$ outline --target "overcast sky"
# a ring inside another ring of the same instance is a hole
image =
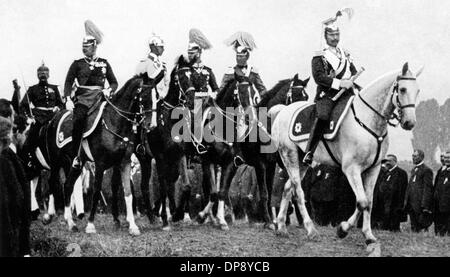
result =
[[[203,61],[212,68],[219,82],[226,68],[234,64],[234,52],[223,44],[224,40],[238,30],[250,32],[254,36],[258,49],[252,53],[251,62],[258,68],[267,87],[273,86],[278,80],[292,77],[296,72],[304,79],[311,75],[310,63],[313,53],[323,45],[322,39],[321,22],[335,14],[338,9],[351,6],[355,12],[351,22],[342,17],[339,22],[341,29],[341,46],[349,50],[358,66],[364,66],[366,71],[358,81],[363,86],[385,72],[399,68],[408,60],[413,70],[424,64],[425,70],[419,81],[421,92],[418,101],[435,97],[441,105],[449,96],[448,65],[450,61],[450,1],[440,0],[389,1],[385,0],[333,0],[311,1],[285,0],[166,0],[162,1],[140,0],[85,0],[81,1],[57,0],[30,1],[26,0],[0,0],[0,7],[0,97],[12,98],[12,79],[17,78],[22,87],[37,83],[36,70],[43,59],[50,69],[50,83],[59,84],[62,91],[65,76],[72,61],[82,57],[81,42],[84,35],[84,20],[91,19],[105,34],[104,42],[99,46],[98,55],[109,60],[121,86],[133,75],[137,62],[147,54],[147,39],[153,31],[162,36],[167,44],[163,57],[171,66],[177,54],[185,53],[188,41],[188,32],[191,27],[199,28],[213,44],[213,49],[204,52]],[[411,159],[411,133],[401,130],[391,130],[391,151],[404,159]],[[315,95],[315,86],[312,80],[308,90],[310,96]]]

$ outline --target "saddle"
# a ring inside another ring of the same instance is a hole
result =
[[[291,120],[289,130],[289,135],[290,139],[294,142],[299,142],[308,141],[310,133],[314,120],[316,117],[316,112],[315,103],[304,105],[302,103],[294,113]],[[333,140],[336,136],[336,135],[345,116],[349,110],[354,98],[354,95],[349,93],[344,93],[339,99],[334,108],[331,117],[329,126],[325,129],[323,137],[326,140]]]
[[[73,125],[72,120],[73,116],[73,112],[69,111],[65,111],[63,115],[60,118],[57,123],[56,136],[56,144],[58,148],[62,148],[66,145],[72,141],[72,133]],[[89,110],[85,132],[83,134],[84,139],[91,135],[99,123],[103,113],[105,107],[108,102],[102,101],[97,104]]]

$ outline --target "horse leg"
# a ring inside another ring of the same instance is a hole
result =
[[[224,210],[225,202],[228,197],[228,194],[231,183],[231,181],[233,177],[235,172],[235,168],[232,162],[231,162],[227,164],[226,163],[222,164],[222,168],[224,168],[224,170],[222,170],[222,176],[220,182],[219,200],[217,216],[219,220],[220,226],[222,230],[228,230],[228,226],[224,216]]]
[[[111,181],[112,202],[111,204],[112,208],[111,207],[113,218],[114,224],[116,229],[120,229],[121,223],[119,219],[119,211],[118,204],[119,198],[118,200],[118,195],[120,184],[119,179],[120,181],[120,168],[116,166],[113,169],[113,171]]]
[[[190,197],[191,187],[188,175],[187,163],[187,159],[184,154],[179,161],[179,165],[180,189],[180,194],[178,204],[175,209],[175,213],[173,217],[173,221],[176,222],[184,219],[186,211],[185,207],[186,207]],[[171,212],[173,206],[175,197],[174,196],[174,192],[170,191],[169,195],[169,203]]]
[[[214,177],[215,175],[214,165],[208,161],[206,161],[202,160],[203,176],[203,180],[205,186],[208,184],[210,194],[209,195],[209,201],[208,203],[203,210],[199,212],[197,219],[198,223],[203,223],[205,220],[205,216],[207,215],[211,215],[212,217],[212,208],[215,202],[217,202],[217,190]]]
[[[257,161],[254,168],[255,168],[256,175],[258,184],[260,200],[261,205],[260,206],[262,209],[263,220],[265,223],[265,227],[270,229],[275,230],[275,227],[271,220],[269,215],[268,202],[268,192],[266,184],[266,169],[265,164],[261,161]]]
[[[131,168],[131,162],[128,158],[127,160],[123,161],[120,166],[121,172],[121,178],[123,186],[124,191],[124,195],[126,206],[126,214],[127,212],[126,220],[128,221],[129,225],[129,234],[133,236],[137,236],[141,234],[138,227],[135,223],[135,222],[132,205],[133,199],[131,188],[130,176]]]
[[[285,183],[280,204],[277,220],[277,235],[287,236],[288,234],[286,226],[286,217],[289,204],[292,196],[293,190],[292,184],[289,178]]]
[[[167,189],[167,185],[168,183],[166,177],[168,173],[168,165],[164,158],[163,157],[159,157],[156,159],[156,163],[158,176],[160,188],[159,190],[160,196],[158,200],[160,201],[160,204],[155,207],[155,208],[159,209],[159,205],[160,206],[162,207],[161,212],[161,217],[164,231],[169,231],[170,229],[169,223],[168,223],[166,207]]]
[[[275,162],[270,161],[266,162],[266,182],[268,191],[269,215],[273,215],[271,213],[270,203],[271,203],[273,187],[273,183],[275,174],[276,166],[276,162]],[[274,221],[275,217],[272,217],[272,222]]]
[[[355,211],[352,215],[347,221],[341,222],[337,230],[337,234],[339,238],[343,238],[347,235],[349,230],[354,227],[357,223],[362,211],[368,208],[368,203],[366,195],[363,187],[360,168],[355,166],[349,166],[343,170],[343,171],[347,178],[356,197],[356,207]]]
[[[147,155],[143,156],[141,155],[137,155],[139,161],[141,166],[140,168],[141,170],[141,190],[143,197],[144,207],[147,217],[152,225],[155,221],[155,217],[153,212],[152,211],[150,203],[150,198],[149,189],[150,183],[149,183],[151,176],[151,157]]]
[[[95,215],[97,208],[101,195],[100,196],[101,191],[103,178],[104,170],[99,164],[96,164],[95,169],[95,176],[92,200],[90,214],[88,218],[88,222],[86,227],[85,230],[86,233],[96,233],[96,229],[94,223]]]
[[[54,189],[58,183],[58,170],[51,170],[50,175],[49,181],[48,188],[45,194],[48,195],[48,205],[44,205],[45,207],[45,213],[42,221],[44,225],[45,225],[49,224],[52,220],[53,216],[56,214],[55,207],[53,191],[53,187]]]
[[[283,160],[286,169],[289,176],[289,181],[286,183],[285,188],[283,193],[282,206],[280,206],[280,215],[283,211],[285,217],[287,210],[286,206],[289,204],[290,197],[285,196],[292,196],[286,193],[289,188],[288,183],[292,183],[293,189],[295,190],[297,198],[297,205],[303,218],[303,224],[307,232],[309,238],[313,238],[318,235],[318,233],[314,226],[314,224],[310,217],[308,212],[306,208],[304,194],[303,190],[301,186],[301,180],[304,175],[306,171],[306,168],[301,166],[298,153],[297,146],[293,144],[289,147],[289,146],[282,147],[280,150],[280,154]],[[278,219],[278,223],[285,227],[284,217],[279,215]],[[284,233],[284,230],[280,231]],[[283,220],[282,222],[279,221]]]
[[[72,215],[70,204],[71,197],[72,195],[75,182],[77,180],[81,173],[81,169],[82,167],[78,168],[71,168],[69,174],[69,175],[64,185],[64,202],[65,206],[64,213],[64,217],[68,225],[69,230],[74,231],[78,231],[76,225],[73,220]]]
[[[373,199],[373,192],[380,168],[380,165],[371,169],[365,173],[364,179],[365,191],[368,201],[368,207],[363,212],[363,224],[362,231],[364,235],[366,240],[366,244],[369,245],[373,243],[376,243],[377,239],[375,237],[372,233],[371,224],[371,214]]]

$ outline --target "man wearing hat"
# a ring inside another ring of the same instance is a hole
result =
[[[254,89],[258,92],[260,96],[266,93],[266,88],[259,74],[259,71],[253,66],[248,65],[248,61],[250,56],[250,52],[257,48],[253,38],[249,33],[243,32],[237,32],[224,42],[229,46],[233,46],[236,53],[236,65],[228,68],[223,77],[220,88],[220,92],[224,88],[227,83],[234,80],[235,76],[242,77],[248,79],[252,86],[252,89]],[[259,98],[257,95],[255,98]]]
[[[136,74],[144,79],[144,84],[149,85],[156,89],[157,93],[160,98],[165,96],[169,81],[167,74],[167,70],[166,63],[161,60],[165,45],[163,39],[159,36],[153,34],[150,38],[148,42],[149,47],[150,51],[147,57],[140,61],[136,69]]]
[[[50,84],[48,83],[49,73],[49,68],[43,63],[37,70],[37,76],[39,80],[39,83],[33,86],[29,87],[20,105],[20,111],[26,115],[27,117],[31,119],[32,124],[29,131],[27,139],[23,147],[23,152],[28,160],[30,160],[32,152],[37,145],[40,128],[51,120],[56,112],[63,108],[64,105],[60,94],[57,85]]]
[[[86,124],[87,114],[91,107],[101,100],[104,94],[108,95],[115,92],[118,86],[118,83],[110,65],[107,60],[96,56],[97,47],[102,41],[102,34],[92,22],[88,20],[85,23],[86,32],[87,36],[83,38],[82,50],[85,57],[74,61],[70,67],[66,77],[64,89],[64,94],[66,98],[66,108],[73,111],[73,118],[72,147],[75,158],[72,166],[76,167],[80,165],[78,157],[84,129]],[[109,88],[105,88],[105,81],[107,80],[109,84]]]
[[[194,103],[194,135],[195,143],[198,153],[202,154],[206,152],[206,149],[202,143],[203,131],[203,126],[201,126],[202,118],[202,114],[201,107],[204,101],[208,99],[208,97],[216,95],[219,88],[217,84],[215,76],[211,68],[202,63],[201,56],[203,50],[207,50],[212,48],[212,45],[202,32],[198,29],[192,28],[189,32],[188,59],[191,65],[191,74],[190,79],[195,90]]]
[[[350,18],[351,13],[347,8],[336,13],[336,17],[327,20],[323,22],[324,26],[324,35],[327,45],[327,47],[321,51],[316,52],[312,60],[312,74],[317,85],[317,93],[315,99],[316,105],[317,117],[314,122],[305,152],[306,152],[303,162],[310,165],[313,159],[313,154],[323,134],[323,130],[328,126],[332,110],[333,110],[335,103],[332,99],[341,89],[345,89],[353,93],[353,82],[350,78],[357,73],[357,72],[349,53],[339,46],[340,36],[340,31],[338,27],[335,23],[338,16],[342,15],[342,12],[347,12]]]
[[[442,236],[446,235],[450,235],[450,151],[447,151],[443,156],[443,166],[439,170],[435,179],[434,190],[434,212],[435,234]]]

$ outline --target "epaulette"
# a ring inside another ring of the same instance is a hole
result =
[[[253,73],[259,74],[259,70],[256,68],[252,66],[251,68],[251,72],[255,72]]]
[[[234,67],[230,66],[229,68],[228,66],[225,72],[225,74],[234,74]]]
[[[320,51],[315,51],[313,57],[324,56],[324,51],[322,50],[318,50]]]

